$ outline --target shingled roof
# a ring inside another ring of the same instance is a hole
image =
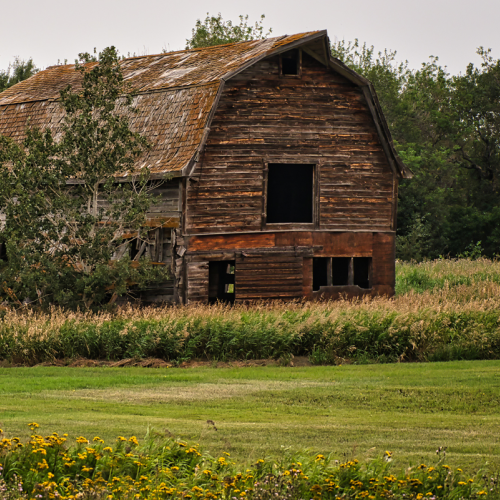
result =
[[[133,104],[137,111],[129,116],[131,128],[147,137],[153,147],[136,167],[148,166],[153,174],[160,175],[171,172],[178,175],[187,174],[207,136],[211,120],[225,81],[261,59],[306,43],[324,39],[324,47],[328,49],[326,30],[292,35],[154,55],[129,58],[120,62],[124,77],[135,95]],[[80,75],[73,65],[60,65],[51,67],[0,93],[0,133],[19,141],[24,138],[26,126],[49,127],[57,139],[60,132],[64,114],[58,102],[60,91],[70,85],[76,90],[80,87]],[[354,82],[370,89],[373,98],[375,119],[382,126],[378,133],[384,136],[389,155],[400,175],[405,176],[405,168],[396,155],[375,94],[369,82],[335,59],[330,58],[329,62]]]

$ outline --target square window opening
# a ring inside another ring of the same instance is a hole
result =
[[[351,262],[351,258],[347,257],[333,257],[332,260],[332,286],[344,286],[349,284],[349,278]]]
[[[313,291],[319,291],[322,286],[343,286],[354,285],[364,289],[371,289],[371,273],[372,257],[318,257],[313,259]]]
[[[370,283],[371,265],[372,259],[369,257],[358,257],[353,259],[353,270],[354,284],[362,288],[366,289],[370,288]]]
[[[232,304],[235,300],[235,261],[209,261],[209,303],[223,302]]]
[[[310,164],[268,164],[268,171],[267,194],[267,223],[313,223],[313,189],[314,165]]]
[[[300,76],[300,53],[299,49],[293,49],[288,51],[281,54],[280,58],[281,62],[281,76]]]

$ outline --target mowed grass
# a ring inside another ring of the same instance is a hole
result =
[[[456,361],[441,363],[291,367],[198,368],[183,369],[34,367],[0,369],[0,426],[8,437],[30,435],[27,423],[34,421],[40,424],[40,433],[65,432],[73,439],[81,435],[91,439],[96,436],[113,441],[118,435],[142,437],[149,426],[170,432],[183,440],[198,443],[214,457],[228,451],[238,463],[249,463],[263,457],[278,458],[288,451],[332,454],[338,459],[381,457],[385,450],[391,450],[402,467],[423,462],[429,465],[436,461],[436,448],[447,446],[447,464],[475,471],[487,464],[494,469],[500,469],[500,361]],[[206,423],[213,419],[217,429]]]

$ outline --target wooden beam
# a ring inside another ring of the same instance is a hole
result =
[[[352,286],[353,284],[354,286],[354,275],[353,258],[351,257],[349,262],[348,269],[348,285]]]
[[[322,64],[327,66],[328,64],[321,56],[314,51],[305,46],[301,48],[303,51],[315,59]]]

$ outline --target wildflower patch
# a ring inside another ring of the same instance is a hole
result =
[[[299,458],[290,456],[278,461],[262,458],[246,465],[234,463],[229,452],[214,458],[202,452],[197,444],[189,444],[170,438],[151,429],[141,442],[134,436],[128,437],[120,436],[111,444],[97,436],[90,440],[82,436],[72,439],[66,434],[53,433],[45,436],[38,433],[38,424],[33,422],[29,424],[32,434],[24,444],[18,437],[7,438],[0,429],[0,493],[3,500],[58,498],[62,500],[91,499],[237,499],[246,498],[258,500],[271,499],[396,499],[422,500],[451,499],[499,498],[500,493],[497,480],[479,473],[474,477],[466,477],[460,468],[453,469],[443,462],[443,458],[433,465],[422,464],[399,471],[386,457],[393,457],[392,452],[386,451],[383,458],[362,463],[355,459],[340,462],[330,455],[318,454]]]

